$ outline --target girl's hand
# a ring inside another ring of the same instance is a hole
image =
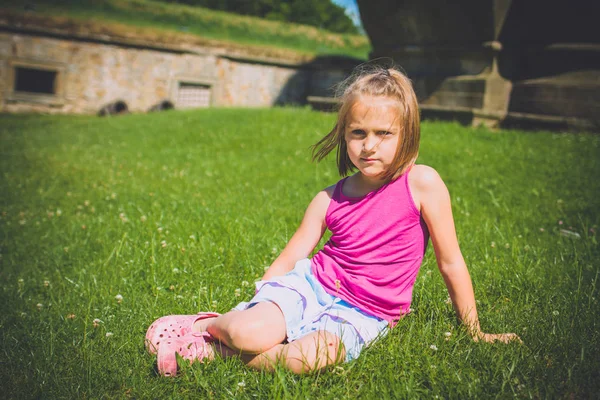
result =
[[[513,333],[493,334],[480,332],[473,335],[474,342],[481,340],[485,342],[492,343],[498,341],[504,343],[508,343],[514,341],[521,343],[524,343],[517,334]]]

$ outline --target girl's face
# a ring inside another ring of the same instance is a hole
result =
[[[348,113],[346,121],[346,128],[344,134],[348,155],[351,161],[365,178],[379,179],[379,175],[385,172],[389,167],[393,163],[400,140],[400,128],[398,108],[398,102],[392,98],[379,96],[360,96],[354,103]]]

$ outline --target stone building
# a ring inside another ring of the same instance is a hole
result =
[[[464,0],[454,2],[440,0],[358,0],[362,21],[373,47],[371,58],[389,57],[404,69],[415,84],[424,115],[458,118],[478,124],[497,125],[528,125],[565,129],[579,129],[600,131],[600,32],[597,21],[600,11],[600,2],[591,0]]]
[[[329,59],[312,59],[284,50],[265,50],[257,54],[256,50],[234,45],[223,47],[183,33],[166,34],[161,38],[150,37],[142,31],[122,32],[106,31],[104,27],[90,26],[67,19],[50,19],[39,16],[10,14],[0,12],[0,112],[94,113],[143,112],[153,109],[168,108],[191,108],[217,106],[261,107],[282,104],[304,104],[308,95],[320,95],[328,92],[330,85],[341,78],[356,61],[333,62]]]

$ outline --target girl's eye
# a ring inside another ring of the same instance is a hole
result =
[[[382,131],[378,133],[383,136],[387,136],[392,135],[392,133],[388,131]]]
[[[361,136],[365,134],[366,133],[362,130],[356,129],[358,130],[354,130],[351,132],[353,135],[357,135]]]

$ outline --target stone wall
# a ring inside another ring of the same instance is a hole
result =
[[[279,104],[305,104],[310,85],[319,86],[314,80],[330,83],[331,79],[327,70],[317,70],[308,63],[296,63],[283,60],[267,60],[246,55],[238,56],[232,55],[221,49],[203,48],[182,49],[175,46],[158,48],[105,40],[63,37],[59,35],[30,32],[6,32],[0,32],[0,112],[25,112],[34,111],[54,113],[75,113],[94,114],[108,104],[120,101],[125,102],[130,112],[145,112],[161,101],[169,100],[177,107],[183,106],[179,90],[182,83],[189,85],[192,89],[197,86],[208,101],[207,106],[267,107]],[[56,74],[54,94],[30,93],[17,90],[16,76],[23,68],[35,70],[51,70]],[[339,71],[332,68],[331,73],[338,79]]]
[[[228,106],[259,107],[287,104],[303,104],[306,100],[306,88],[312,72],[310,68],[305,68],[300,65],[287,66],[261,62],[248,59],[239,59],[223,56],[216,61],[216,68],[218,80],[222,85],[216,96],[216,105]]]
[[[600,31],[597,27],[597,17],[600,12],[600,2],[587,0],[463,0],[456,2],[441,0],[358,0],[363,23],[373,46],[372,58],[389,57],[402,67],[414,82],[423,115],[471,120],[474,125],[506,126],[519,125],[551,127],[566,129],[600,131]]]

